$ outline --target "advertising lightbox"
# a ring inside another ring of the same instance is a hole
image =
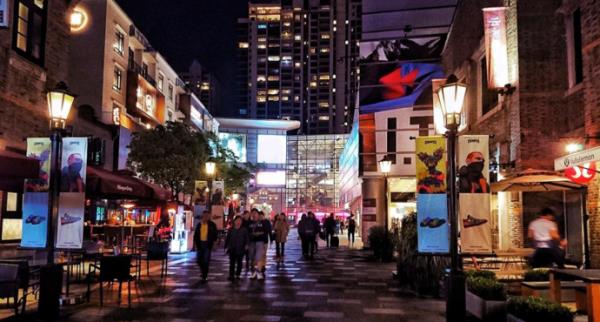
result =
[[[286,164],[286,159],[287,143],[285,135],[258,135],[258,155],[257,160],[259,163],[282,164]]]
[[[246,162],[246,135],[237,133],[228,133],[220,132],[219,137],[220,145],[231,150],[235,156],[237,162]]]
[[[257,173],[256,180],[257,185],[262,186],[285,186],[286,182],[286,175],[285,171],[262,171]]]

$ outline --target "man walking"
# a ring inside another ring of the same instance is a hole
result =
[[[226,253],[229,255],[230,262],[229,271],[229,280],[232,281],[240,278],[242,267],[242,261],[244,256],[247,252],[249,240],[249,236],[246,228],[242,227],[242,219],[240,216],[236,216],[233,220],[232,227],[228,233],[225,244]]]
[[[555,263],[560,268],[564,268],[564,257],[561,250],[560,251],[559,246],[566,247],[566,241],[561,241],[561,239],[555,219],[555,214],[553,210],[549,208],[543,208],[537,218],[529,224],[528,231],[528,237],[534,241],[535,251],[531,259],[531,266],[535,268],[538,267],[548,267]]]
[[[249,257],[251,261],[251,279],[257,279],[261,280],[264,279],[263,270],[265,266],[264,257],[264,253],[266,250],[266,245],[268,242],[268,236],[269,232],[264,220],[260,220],[258,209],[252,209],[251,214],[251,222],[249,226],[250,239],[249,252]]]
[[[196,246],[197,254],[197,260],[201,273],[202,283],[206,283],[209,267],[212,249],[214,243],[217,238],[217,228],[215,223],[210,220],[211,215],[209,211],[205,210],[202,216],[201,221],[196,227],[194,234],[194,242]]]
[[[355,239],[356,223],[356,222],[353,217],[355,216],[351,214],[348,220],[348,241],[350,249],[352,247],[353,247]]]
[[[326,235],[326,239],[327,247],[331,247],[332,246],[331,241],[334,236],[336,226],[336,222],[334,217],[334,213],[330,213],[330,215],[325,219],[324,226],[325,231]]]

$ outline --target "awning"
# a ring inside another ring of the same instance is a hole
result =
[[[567,178],[560,175],[555,172],[542,170],[529,169],[498,182],[492,184],[491,186],[492,192],[509,192],[513,191],[534,192],[558,191],[575,190],[585,188],[585,186],[571,181]]]
[[[157,184],[151,183],[143,180],[139,178],[133,176],[134,172],[127,170],[118,170],[115,174],[126,176],[132,178],[137,181],[143,185],[148,189],[150,193],[149,195],[149,199],[164,201],[168,200],[171,196],[171,192]]]
[[[88,166],[87,169],[87,174],[86,195],[110,198],[135,199],[151,199],[153,193],[150,188],[145,185],[138,180],[130,176],[119,174],[99,168]]]
[[[32,158],[28,158],[24,155],[9,151],[0,151],[0,190],[19,192],[23,191],[24,183],[24,179],[29,178],[35,178],[39,177],[39,161]]]

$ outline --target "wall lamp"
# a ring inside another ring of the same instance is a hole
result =
[[[516,89],[517,88],[509,83],[506,83],[503,88],[498,89],[498,93],[503,96],[509,95],[513,94]]]

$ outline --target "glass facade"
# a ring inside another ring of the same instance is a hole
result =
[[[286,189],[286,204],[288,213],[301,213],[309,211],[320,213],[341,212],[344,208],[339,206],[340,179],[339,174],[339,160],[348,138],[348,134],[334,134],[332,135],[312,135],[288,136],[287,143],[288,154]]]

